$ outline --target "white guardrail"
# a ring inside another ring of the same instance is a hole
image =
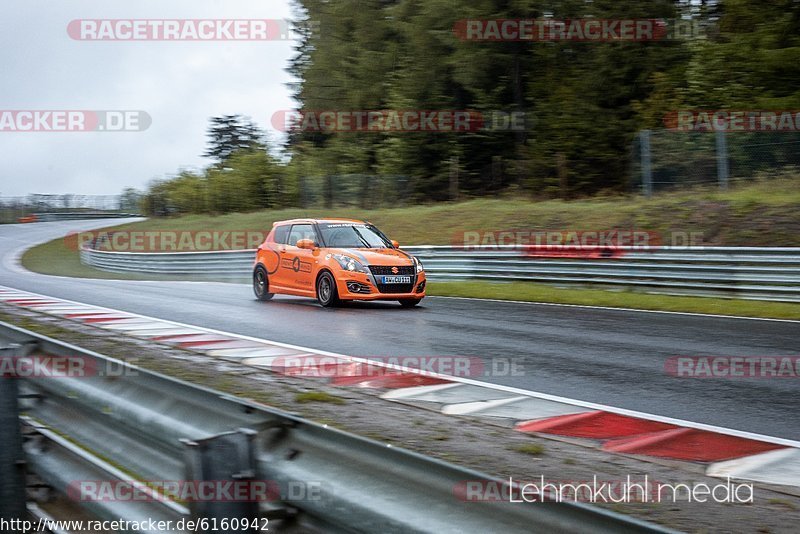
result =
[[[531,251],[512,246],[462,248],[447,246],[412,246],[402,248],[422,260],[430,281],[447,280],[529,281],[561,286],[585,286],[704,296],[718,296],[788,302],[800,302],[800,248],[756,247],[663,247],[649,250],[633,247],[619,247],[594,255],[575,253],[575,249],[552,247]],[[255,250],[167,253],[136,253],[103,251],[84,248],[80,253],[82,263],[105,271],[187,277],[245,279],[252,273]]]

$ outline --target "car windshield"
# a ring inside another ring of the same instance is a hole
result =
[[[391,242],[376,228],[370,225],[353,223],[322,223],[319,225],[325,245],[331,248],[392,248]]]

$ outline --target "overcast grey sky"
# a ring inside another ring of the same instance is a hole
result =
[[[145,110],[153,119],[152,125],[144,132],[0,132],[0,196],[40,193],[117,194],[126,186],[143,188],[149,180],[174,173],[181,167],[196,168],[208,164],[200,155],[205,150],[205,130],[210,116],[239,113],[248,115],[264,129],[270,130],[270,117],[275,111],[294,108],[286,83],[291,80],[285,69],[293,53],[291,41],[263,41],[159,42],[151,41],[109,42],[72,40],[67,33],[68,22],[77,19],[284,19],[293,16],[289,0],[140,0],[136,2],[111,0],[72,0],[64,3],[50,0],[3,0],[0,6],[0,110]]]

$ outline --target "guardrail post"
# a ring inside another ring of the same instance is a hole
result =
[[[15,369],[14,362],[21,354],[21,347],[17,345],[0,347],[0,517],[6,521],[23,519],[27,516],[26,505],[26,495],[25,464],[19,418],[18,391],[17,379],[9,369]]]
[[[239,484],[243,481],[254,481],[256,474],[256,463],[254,447],[255,431],[248,429],[240,429],[235,432],[227,433],[200,440],[183,440],[186,450],[187,482],[200,486],[200,482],[212,482],[212,488],[222,483],[230,480]],[[234,497],[229,499],[224,495],[214,499],[198,498],[189,503],[192,518],[196,520],[208,519],[209,528],[214,524],[214,529],[220,532],[258,532],[259,504],[258,499],[237,497],[235,488],[232,492]],[[229,521],[246,519],[254,528],[249,529],[235,528],[228,523],[227,528],[223,528],[222,519]],[[243,485],[250,498],[257,489],[256,484],[247,483]]]

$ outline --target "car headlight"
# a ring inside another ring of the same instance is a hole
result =
[[[368,273],[367,269],[362,263],[355,259],[345,255],[338,254],[334,254],[333,257],[345,271],[356,272]]]
[[[416,273],[420,273],[423,272],[424,268],[422,262],[418,259],[415,257],[413,258],[416,266]]]

